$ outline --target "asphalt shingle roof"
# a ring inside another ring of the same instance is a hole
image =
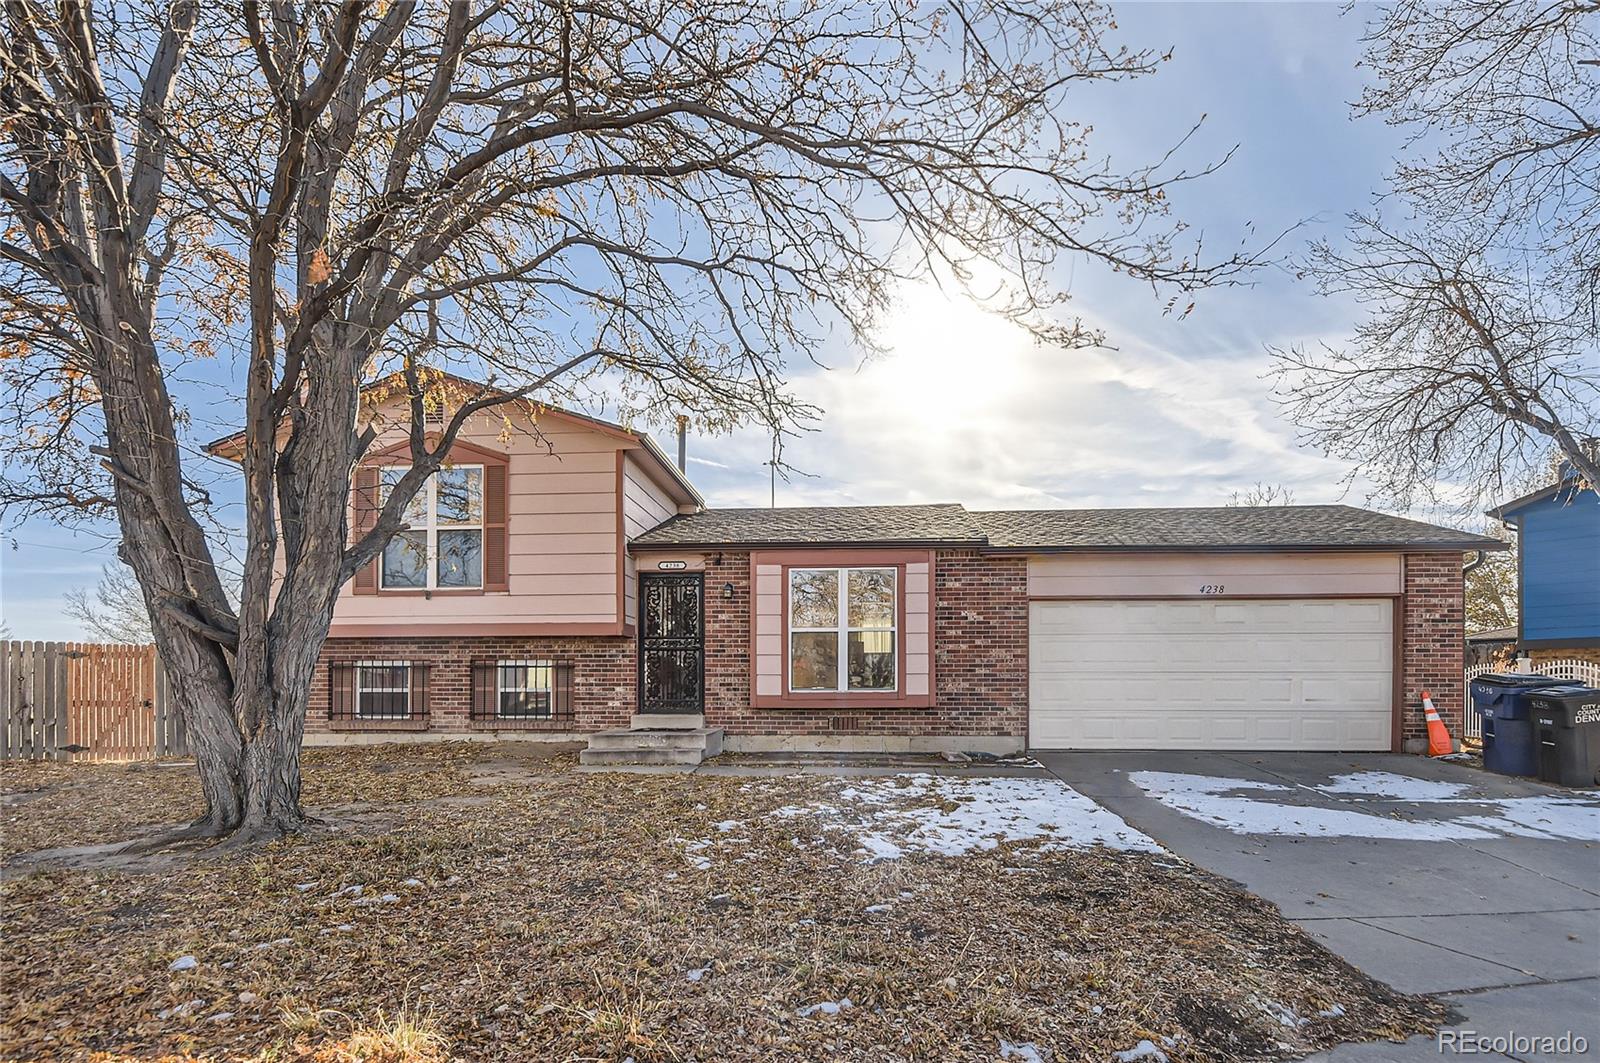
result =
[[[1443,547],[1469,549],[1504,547],[1497,539],[1344,505],[1017,511],[976,511],[970,515],[986,533],[992,547],[1128,549],[1341,547]]]
[[[970,511],[955,503],[943,505],[713,509],[676,517],[637,538],[635,544],[649,546],[849,545],[872,544],[988,546],[997,549],[1109,549],[1156,550],[1189,549],[1389,548],[1500,549],[1504,544],[1492,538],[1343,505],[1250,507]]]
[[[809,544],[814,545],[880,543],[943,545],[983,545],[985,535],[960,504],[937,504],[933,505],[714,509],[676,517],[637,538],[635,543],[651,545],[716,545]]]

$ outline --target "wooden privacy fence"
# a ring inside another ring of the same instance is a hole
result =
[[[147,759],[188,753],[187,736],[153,645],[136,645],[12,641],[0,643],[0,687],[4,696],[4,734],[0,754],[7,758],[114,761]]]

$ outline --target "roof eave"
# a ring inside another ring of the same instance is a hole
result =
[[[712,550],[801,549],[829,549],[912,548],[935,549],[980,549],[987,545],[984,540],[874,539],[828,541],[800,540],[765,540],[755,541],[733,540],[686,542],[660,542],[634,541],[628,545],[633,549],[666,550],[679,551]]]
[[[1455,542],[1425,543],[1301,544],[1157,544],[1041,545],[990,544],[983,551],[990,553],[1021,554],[1101,553],[1109,552],[1143,553],[1304,553],[1399,552],[1404,553],[1493,551],[1510,549],[1509,545],[1498,540],[1485,538]]]
[[[705,499],[688,479],[685,472],[681,470],[672,462],[651,437],[643,433],[634,433],[644,451],[649,455],[660,470],[666,473],[672,483],[681,490],[680,504],[689,504],[705,509]]]
[[[1550,500],[1565,492],[1571,492],[1575,497],[1591,489],[1569,480],[1546,487],[1515,499],[1486,511],[1486,515],[1507,523],[1514,523],[1517,515],[1522,510],[1536,504]]]

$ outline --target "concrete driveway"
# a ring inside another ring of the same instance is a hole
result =
[[[1600,797],[1495,776],[1463,765],[1390,754],[1084,752],[1034,754],[1056,775],[1188,860],[1240,883],[1270,902],[1326,946],[1363,970],[1402,991],[1441,995],[1464,1016],[1457,1028],[1485,1036],[1578,1034],[1587,1039],[1586,1055],[1523,1049],[1474,1053],[1478,1060],[1600,1060]],[[1317,1060],[1438,1060],[1442,1047],[1430,1037],[1406,1044],[1347,1045]]]

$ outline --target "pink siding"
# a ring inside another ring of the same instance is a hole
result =
[[[507,483],[509,593],[434,593],[432,597],[353,594],[347,584],[335,605],[334,636],[340,627],[436,624],[444,635],[452,628],[478,624],[576,625],[617,624],[618,549],[617,450],[629,447],[628,441],[554,416],[540,424],[544,442],[527,432],[526,420],[508,432],[503,417],[484,415],[462,432],[462,441],[509,455]],[[382,435],[373,450],[403,440],[402,431]]]
[[[632,455],[625,455],[622,470],[623,531],[629,541],[659,525],[677,513],[677,504],[666,490],[652,478]],[[625,571],[624,582],[624,620],[631,624],[637,622],[637,561],[630,552],[624,558]]]
[[[930,692],[930,680],[932,653],[931,642],[932,597],[931,592],[931,565],[925,563],[909,563],[905,566],[904,609],[904,630],[901,634],[905,647],[905,669],[904,682],[907,695],[924,696]]]
[[[1029,595],[1034,598],[1239,596],[1398,595],[1403,587],[1399,554],[1300,553],[1218,554],[1190,553],[1154,554],[1086,553],[1036,556],[1029,559]]]
[[[783,692],[782,667],[784,616],[782,566],[774,564],[760,564],[755,566],[754,618],[755,650],[755,691],[758,696],[780,696]]]
[[[787,551],[774,549],[759,552],[751,558],[754,585],[752,631],[753,642],[752,693],[756,699],[782,698],[797,705],[824,699],[891,701],[904,698],[925,699],[932,695],[933,660],[932,631],[934,608],[932,555],[928,552],[872,551],[833,551],[818,549]],[[903,649],[900,690],[886,697],[862,693],[842,694],[793,694],[785,689],[784,672],[787,609],[784,566],[847,566],[896,563],[902,568],[901,613],[898,636]]]

